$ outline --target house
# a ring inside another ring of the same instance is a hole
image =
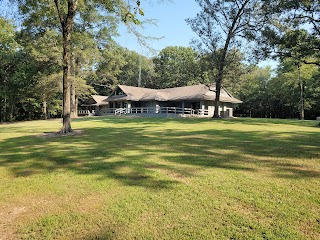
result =
[[[81,105],[83,109],[78,111],[78,115],[99,115],[102,108],[107,108],[109,104],[109,102],[105,100],[107,100],[108,96],[95,95],[91,95],[91,96],[85,103]]]
[[[162,89],[154,89],[137,87],[122,85],[118,85],[111,95],[102,101],[99,107],[101,115],[108,114],[152,114],[157,116],[164,115],[177,115],[184,116],[188,115],[207,116],[213,116],[214,111],[215,93],[215,87],[199,84],[199,85]],[[241,103],[241,101],[233,97],[226,89],[222,88],[220,96],[220,115],[223,117],[233,117],[233,108],[235,104]],[[97,106],[97,101],[95,101],[94,106]]]

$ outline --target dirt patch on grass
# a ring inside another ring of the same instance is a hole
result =
[[[158,169],[159,172],[176,181],[184,184],[190,184],[190,178],[187,176],[181,173],[176,172],[169,170],[162,169]]]
[[[28,208],[24,206],[19,206],[21,207],[14,207],[9,209],[5,209],[5,210],[0,212],[0,240],[15,239],[16,221],[17,218],[21,217],[21,215],[22,215],[28,211]]]
[[[66,134],[62,134],[58,132],[45,132],[41,134],[37,135],[36,136],[36,137],[43,138],[60,138],[58,137],[72,136],[81,135],[85,132],[82,130],[74,130],[71,132]]]
[[[299,223],[299,230],[305,235],[309,237],[311,238],[309,239],[320,239],[319,226],[320,228],[320,219],[315,219],[314,221],[308,220],[310,221],[300,222]]]

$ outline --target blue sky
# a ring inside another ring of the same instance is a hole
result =
[[[199,8],[195,1],[191,0],[176,0],[172,1],[166,1],[162,3],[151,3],[151,1],[141,1],[142,7],[145,13],[145,18],[152,18],[157,20],[157,26],[151,25],[146,25],[142,33],[149,36],[156,37],[163,37],[163,39],[151,41],[149,45],[156,50],[160,50],[168,46],[189,46],[190,41],[195,35],[185,21],[186,18],[195,16],[199,10]],[[142,51],[145,55],[149,55],[146,49],[140,49],[136,39],[132,34],[128,33],[125,27],[121,26],[119,32],[121,36],[117,40],[121,45],[138,52]]]
[[[174,0],[172,1],[168,0],[161,3],[152,3],[151,0],[147,1],[141,1],[142,7],[145,13],[145,18],[152,18],[157,20],[157,26],[147,24],[142,32],[145,35],[155,37],[164,37],[159,40],[150,41],[149,44],[152,48],[159,51],[168,46],[190,46],[191,39],[197,37],[187,24],[185,19],[191,17],[195,17],[200,10],[198,4],[193,0]],[[130,33],[128,33],[125,26],[121,26],[119,30],[120,36],[116,39],[120,45],[128,48],[129,49],[150,57],[154,55],[145,48],[139,46],[136,38]],[[269,65],[274,69],[276,66],[276,62],[272,61],[264,61],[259,64],[259,66],[265,66]],[[157,0],[152,2],[158,2]]]

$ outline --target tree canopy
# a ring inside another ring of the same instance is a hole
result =
[[[311,0],[297,1],[238,0],[234,1],[208,0],[197,0],[202,11],[194,18],[190,18],[186,21],[198,35],[198,41],[193,41],[192,47],[172,46],[165,47],[157,54],[149,58],[119,45],[114,39],[117,34],[117,26],[121,20],[130,27],[140,23],[137,14],[143,14],[139,1],[50,1],[14,0],[20,10],[19,21],[20,27],[16,28],[13,21],[0,17],[0,122],[56,117],[69,112],[65,119],[76,115],[78,103],[82,103],[91,94],[109,95],[117,84],[155,88],[167,88],[201,83],[209,85],[217,84],[217,103],[219,103],[218,88],[225,87],[235,96],[243,100],[243,104],[239,105],[235,113],[242,116],[313,119],[320,115],[319,102],[320,83],[319,62],[319,2]],[[260,68],[250,59],[254,54],[257,59],[274,58],[280,62],[276,72],[272,72],[270,68]],[[65,23],[72,4],[76,4],[70,35],[66,40],[61,20]],[[63,100],[70,103],[70,110],[63,110]],[[68,56],[62,54],[66,50],[70,51]],[[66,132],[72,128],[66,128],[61,132]],[[67,81],[62,84],[63,75]]]

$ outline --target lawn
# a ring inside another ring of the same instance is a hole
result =
[[[185,239],[320,239],[320,129],[315,121],[252,119],[213,120],[209,119],[159,119],[115,117],[91,117],[73,120],[73,128],[82,131],[78,134],[61,137],[43,137],[41,133],[57,131],[61,126],[61,120],[35,121],[0,125],[0,239]]]

